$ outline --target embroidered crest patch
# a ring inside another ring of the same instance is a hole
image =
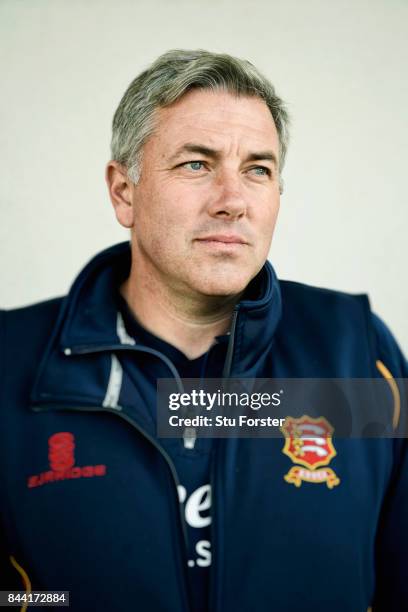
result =
[[[329,490],[339,484],[340,480],[331,468],[326,467],[337,454],[331,439],[334,429],[324,417],[314,418],[304,415],[300,418],[287,417],[281,430],[285,437],[285,444],[282,450],[295,464],[284,477],[285,481],[300,487],[303,481],[318,483],[325,482]]]

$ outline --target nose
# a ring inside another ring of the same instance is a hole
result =
[[[209,213],[211,216],[233,220],[238,219],[246,215],[247,209],[247,203],[245,198],[244,189],[239,173],[231,169],[225,170],[219,172],[212,186],[212,196],[209,208]]]

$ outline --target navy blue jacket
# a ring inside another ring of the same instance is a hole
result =
[[[155,388],[146,382],[146,369],[153,359],[161,365],[163,378],[175,374],[168,360],[130,342],[117,311],[117,288],[130,271],[130,244],[119,244],[99,254],[80,272],[67,297],[1,313],[0,490],[1,547],[0,589],[23,589],[23,583],[37,590],[70,590],[72,611],[90,611],[187,612],[191,610],[186,558],[186,530],[177,492],[177,475],[169,458],[157,440],[148,411],[155,398]],[[303,470],[284,449],[283,439],[216,439],[211,481],[213,493],[210,612],[365,612],[370,605],[375,612],[408,611],[408,460],[406,439],[335,439],[330,468],[340,482],[313,481],[313,467]],[[352,295],[279,280],[267,262],[234,312],[224,373],[228,377],[327,377],[344,378],[407,377],[407,364],[386,326],[371,313],[366,295]],[[395,410],[401,398],[390,378],[389,410]],[[125,364],[130,360],[138,366],[139,378],[129,376]],[[295,467],[300,480],[285,478]]]

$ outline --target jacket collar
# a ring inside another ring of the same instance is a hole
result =
[[[117,288],[129,275],[131,260],[130,242],[123,242],[101,252],[88,263],[76,279],[66,299],[66,310],[59,340],[60,349],[71,352],[98,350],[121,342],[121,332],[117,327]],[[273,335],[281,314],[281,297],[278,279],[270,263],[266,262],[259,274],[251,283],[246,292],[245,299],[240,302],[236,309],[238,314],[236,323],[233,361],[235,365],[234,369],[244,372],[253,361],[257,361],[268,348],[271,343]]]
[[[66,299],[65,314],[59,340],[59,345],[62,350],[69,353],[83,351],[89,352],[120,343],[117,328],[117,314],[118,310],[117,299],[118,286],[124,281],[130,271],[131,257],[130,242],[124,242],[113,246],[97,254],[83,269],[75,280]]]
[[[73,387],[65,377],[72,371],[72,365],[64,369],[64,362],[76,355],[109,352],[135,343],[127,334],[118,311],[117,296],[119,286],[129,274],[131,261],[131,251],[129,241],[112,246],[96,255],[85,267],[77,277],[63,302],[56,329],[40,366],[32,397],[34,403],[41,403],[41,396],[44,397],[44,385],[48,388],[47,397],[54,395],[50,390],[50,378],[58,377],[60,383],[58,396],[64,393],[64,388]],[[268,353],[281,315],[281,297],[278,279],[270,263],[266,262],[261,270],[248,287],[243,300],[235,308],[230,341],[228,376],[240,376],[255,377]],[[83,373],[79,378],[84,379]]]

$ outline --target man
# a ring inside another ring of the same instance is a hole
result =
[[[399,434],[402,395],[395,379],[407,376],[407,364],[386,326],[370,312],[367,298],[280,281],[266,260],[279,208],[281,176],[288,139],[288,118],[283,104],[268,81],[247,61],[203,51],[170,51],[132,82],[120,103],[113,121],[112,158],[105,175],[118,222],[131,231],[131,241],[102,252],[83,269],[66,297],[2,314],[1,513],[3,540],[2,589],[69,590],[72,610],[180,612],[317,611],[331,612],[400,611],[408,609],[407,552],[408,470],[406,441]],[[183,439],[157,437],[156,385],[159,378],[185,378],[386,378],[390,387],[385,410],[391,410],[396,439],[331,439],[333,424],[324,418],[313,420],[306,405],[300,419],[287,419],[292,428],[324,433],[276,439],[239,438],[203,439],[187,426]],[[301,446],[300,451],[289,448],[291,439]],[[306,452],[305,440],[316,443]]]

